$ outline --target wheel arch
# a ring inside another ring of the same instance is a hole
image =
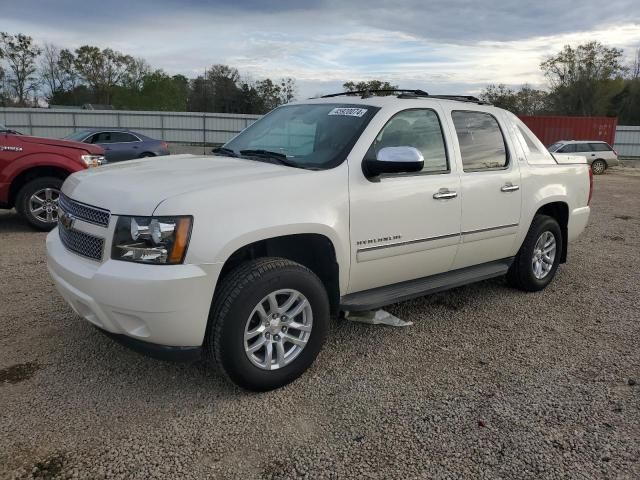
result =
[[[71,173],[73,173],[62,167],[50,165],[40,165],[26,168],[17,175],[12,181],[9,190],[9,197],[8,195],[9,206],[14,207],[18,192],[29,182],[35,179],[45,177],[53,177],[58,178],[64,181]]]
[[[535,215],[546,215],[555,219],[558,223],[560,227],[562,235],[562,249],[560,259],[560,263],[566,263],[568,246],[568,232],[569,210],[569,205],[563,201],[553,201],[540,206],[535,213]]]
[[[275,236],[259,239],[236,248],[225,260],[216,283],[215,291],[218,291],[219,287],[228,274],[244,262],[257,258],[266,257],[281,257],[301,264],[313,271],[323,283],[329,296],[332,313],[338,310],[340,295],[340,265],[334,242],[326,235],[319,233],[296,233]]]

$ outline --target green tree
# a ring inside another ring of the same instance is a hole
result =
[[[503,84],[489,84],[481,93],[479,97],[482,100],[498,107],[508,110],[517,115],[534,115],[546,112],[547,104],[548,94],[541,90],[535,89],[525,84],[519,90],[515,90]]]
[[[128,77],[134,68],[135,62],[134,58],[108,48],[101,50],[98,47],[85,45],[75,50],[75,55],[74,66],[75,70],[79,75],[88,85],[93,90],[96,102],[110,104],[112,100],[112,95],[115,87],[122,84]]]
[[[11,35],[4,32],[0,32],[0,60],[5,60],[8,66],[9,72],[7,82],[16,100],[17,105],[22,106],[26,106],[29,93],[33,93],[37,88],[37,79],[35,74],[37,70],[36,59],[40,54],[41,50],[33,41],[32,37],[21,34]]]
[[[622,50],[605,46],[599,42],[593,41],[574,47],[567,45],[558,53],[549,57],[540,64],[542,70],[550,85],[550,99],[551,107],[556,113],[568,115],[606,115],[611,113],[611,100],[624,88],[622,77],[626,70],[622,62]]]
[[[356,82],[350,81],[343,83],[343,88],[347,91],[380,90],[393,90],[399,87],[387,81],[377,80],[370,80],[368,81],[362,81]],[[383,92],[375,94],[382,96],[386,95],[390,95],[393,93],[386,93]]]

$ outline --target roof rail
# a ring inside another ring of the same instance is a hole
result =
[[[407,99],[414,98],[426,98],[441,99],[475,103],[482,105],[489,105],[489,103],[485,102],[474,96],[464,95],[431,95],[425,91],[417,89],[374,89],[370,90],[360,90],[343,92],[324,95],[319,98],[331,98],[340,96],[359,95],[363,99],[368,98],[378,93],[399,93],[396,98],[403,98]]]
[[[368,98],[372,96],[377,93],[393,93],[397,92],[401,93],[408,93],[412,94],[416,96],[429,96],[429,94],[422,90],[395,89],[366,89],[364,90],[349,91],[331,94],[321,96],[320,98],[330,98],[339,96],[350,95],[361,95],[361,98]]]

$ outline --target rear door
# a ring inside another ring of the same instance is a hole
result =
[[[520,220],[522,196],[520,185],[520,170],[512,141],[500,112],[491,113],[478,109],[474,104],[468,107],[458,104],[448,106],[449,117],[456,141],[456,149],[461,168],[461,199],[462,203],[461,224],[461,243],[452,269],[463,268],[509,257],[515,255],[517,249],[516,240]]]

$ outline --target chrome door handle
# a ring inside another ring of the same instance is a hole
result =
[[[449,189],[440,189],[437,193],[433,194],[433,198],[438,200],[451,199],[457,197],[457,192],[448,190]]]
[[[501,186],[501,191],[504,192],[510,192],[519,190],[520,187],[517,185],[507,184],[502,187]]]

